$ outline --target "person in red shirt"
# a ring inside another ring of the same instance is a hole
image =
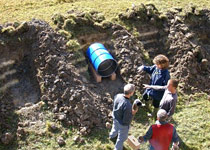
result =
[[[174,126],[166,121],[168,116],[166,111],[164,109],[160,109],[157,114],[157,120],[155,124],[151,126],[150,127],[146,134],[147,135],[141,136],[140,135],[139,140],[141,143],[145,141],[145,142],[149,140],[150,146],[150,150],[169,150],[170,145],[173,141],[173,148],[174,150],[178,149],[179,139],[178,135]]]

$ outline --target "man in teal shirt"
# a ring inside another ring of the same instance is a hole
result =
[[[128,84],[124,86],[124,94],[117,94],[114,99],[113,114],[113,123],[111,131],[109,137],[111,140],[115,138],[117,138],[117,140],[115,144],[115,149],[113,150],[123,150],[123,145],[124,141],[128,138],[129,125],[130,126],[133,116],[134,115],[135,115],[138,110],[139,109],[134,110],[130,101],[129,98],[134,94],[135,90],[135,86],[132,84]]]

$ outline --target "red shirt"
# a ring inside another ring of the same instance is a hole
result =
[[[173,125],[168,123],[166,124],[162,124],[164,125],[158,124],[152,125],[152,137],[149,141],[152,146],[153,146],[155,150],[169,150],[169,147],[172,140],[173,132]]]

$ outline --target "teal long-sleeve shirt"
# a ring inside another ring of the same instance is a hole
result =
[[[132,112],[132,105],[129,99],[124,96],[124,94],[117,94],[114,99],[113,114],[113,118],[117,120],[121,125],[125,126],[129,126],[131,123],[133,117]]]

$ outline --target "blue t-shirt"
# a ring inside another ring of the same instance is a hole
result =
[[[151,85],[156,85],[163,86],[167,85],[168,80],[170,79],[170,75],[168,69],[159,69],[155,66],[157,65],[152,65],[154,66],[144,66],[144,69],[143,70],[150,74],[151,74],[150,86]],[[164,92],[164,90],[158,90],[150,89],[146,89],[146,93],[155,100],[161,100],[163,96]]]

